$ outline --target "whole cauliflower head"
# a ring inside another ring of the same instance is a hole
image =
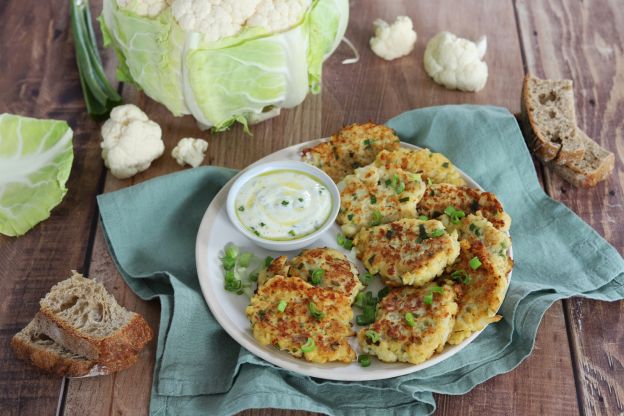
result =
[[[149,168],[151,162],[161,156],[164,150],[161,128],[158,124],[150,120],[144,112],[132,103],[114,107],[110,114],[110,119],[105,122],[101,129],[102,140],[101,145],[104,162],[114,176],[120,179],[128,178]]]
[[[398,16],[394,23],[390,25],[382,19],[378,19],[374,22],[375,36],[370,39],[370,44],[371,48],[376,55],[387,60],[392,60],[409,54],[413,49],[417,39],[417,34],[413,29],[413,24],[411,19],[406,16]]]
[[[480,90],[485,86],[488,75],[488,68],[486,63],[482,61],[486,48],[486,38],[482,37],[477,44],[448,32],[440,32],[429,41],[426,48],[424,58],[424,64],[427,74],[433,78],[435,82],[448,88],[475,92]]]
[[[188,164],[194,168],[200,165],[204,159],[205,153],[208,147],[208,144],[205,140],[193,138],[183,138],[178,143],[171,153],[172,156],[180,166],[184,166],[184,164]]]

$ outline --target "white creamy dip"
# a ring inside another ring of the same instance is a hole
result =
[[[323,226],[327,221],[332,209],[333,202],[331,193],[319,180],[312,176],[302,172],[291,170],[274,170],[252,178],[242,186],[235,199],[235,210],[239,220],[244,226],[256,235],[263,238],[274,240],[294,240],[310,234]]]

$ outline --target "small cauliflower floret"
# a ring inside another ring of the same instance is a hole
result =
[[[167,0],[117,0],[118,6],[123,9],[131,12],[136,14],[140,16],[153,17],[157,16],[163,10],[168,6]]]
[[[247,21],[247,26],[259,26],[264,28],[271,32],[277,32],[285,30],[298,23],[311,4],[311,0],[262,0],[258,5],[254,14]]]
[[[205,140],[192,138],[183,138],[178,143],[171,153],[172,156],[180,166],[184,166],[184,164],[188,164],[194,168],[200,165],[204,159],[205,153],[208,147],[208,144]]]
[[[161,156],[164,150],[164,144],[161,138],[162,134],[160,126],[148,118],[146,114],[134,105],[129,104],[116,107],[110,112],[110,119],[105,122],[101,130],[102,140],[101,145],[104,162],[114,176],[120,179],[128,178],[149,168],[151,162]]]
[[[413,24],[411,19],[406,16],[398,16],[394,23],[390,25],[382,19],[378,19],[374,22],[375,36],[370,39],[370,44],[371,48],[376,55],[387,60],[393,60],[406,55],[410,53],[413,49],[417,39],[417,34],[413,29]]]
[[[425,50],[424,61],[425,70],[436,82],[450,89],[457,89],[465,91],[479,91],[485,86],[488,75],[488,66],[482,59],[486,50],[486,38],[482,37],[477,44],[466,39],[460,38],[449,32],[441,32],[429,41]]]
[[[207,41],[216,41],[222,38],[238,34],[247,20],[252,16],[261,0],[173,0],[172,6],[172,11],[173,15],[181,27],[186,31],[192,31],[204,33]]]

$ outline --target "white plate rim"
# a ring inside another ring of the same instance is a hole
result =
[[[295,358],[285,352],[260,345],[251,334],[244,334],[230,319],[221,304],[221,297],[211,291],[209,285],[208,258],[203,254],[207,252],[207,240],[211,227],[219,209],[226,209],[225,202],[229,190],[233,182],[247,169],[255,165],[275,160],[294,160],[300,160],[301,150],[315,145],[328,139],[322,138],[293,145],[265,156],[239,172],[226,183],[215,196],[205,211],[197,233],[195,253],[198,278],[203,296],[213,316],[226,332],[243,347],[253,354],[278,367],[307,376],[336,381],[371,381],[392,378],[409,374],[426,369],[453,356],[468,345],[481,334],[483,329],[474,333],[459,344],[454,346],[446,345],[442,353],[435,354],[429,359],[420,364],[414,365],[406,363],[387,363],[377,362],[373,364],[384,366],[385,371],[371,371],[367,368],[359,367],[363,370],[354,375],[333,370],[358,365],[357,361],[350,364],[331,363],[325,364],[318,364]],[[471,187],[484,190],[479,184],[461,170],[456,168]],[[422,148],[402,141],[400,147],[417,150]],[[511,270],[507,277],[507,292],[512,274]],[[513,260],[513,248],[509,247],[509,256]],[[218,202],[222,204],[217,207]]]

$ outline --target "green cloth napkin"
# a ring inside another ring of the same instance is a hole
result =
[[[432,393],[462,394],[490,378],[513,369],[531,353],[541,318],[551,304],[562,297],[578,296],[611,301],[624,298],[624,261],[618,252],[566,207],[545,195],[538,182],[534,167],[515,118],[504,108],[465,105],[427,108],[405,113],[387,122],[403,140],[443,153],[487,190],[496,193],[512,217],[512,234],[515,263],[512,279],[501,313],[505,319],[488,327],[472,344],[451,358],[425,370],[393,379],[371,382],[337,382],[301,376],[275,367],[251,354],[230,338],[213,318],[200,292],[194,260],[196,232],[205,210],[219,189],[236,173],[231,169],[215,167],[196,168],[154,179],[138,185],[98,197],[101,219],[112,255],[127,284],[143,299],[159,298],[162,309],[150,409],[152,415],[228,415],[250,408],[275,408],[300,409],[335,415],[409,415],[428,414],[436,410]]]

